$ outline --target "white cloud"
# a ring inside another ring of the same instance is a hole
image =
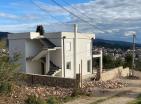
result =
[[[30,20],[34,20],[41,19],[41,16],[38,15],[33,13],[32,14],[30,13],[31,14],[27,13],[22,15],[16,15],[8,13],[0,12],[0,18],[12,19],[17,20],[26,20],[26,21]]]
[[[117,28],[121,27],[123,28],[130,27],[129,24],[134,21],[139,20],[141,19],[141,8],[140,3],[141,5],[141,0],[105,0],[95,0],[87,3],[84,3],[76,4],[70,6],[68,6],[64,7],[80,17],[84,20],[89,22],[90,24],[99,25],[99,27],[104,24],[104,25],[108,27],[108,31],[111,27],[111,30],[113,25],[119,27]],[[67,16],[69,16],[68,13],[64,10],[57,6],[51,5],[46,4],[41,2],[38,2],[38,3],[40,6],[41,7],[48,11],[48,12],[56,14],[61,15],[67,14]],[[80,19],[73,16],[70,16],[73,18],[71,18],[74,24],[74,22],[76,22],[81,24],[82,21]],[[83,23],[83,25],[87,26],[88,28],[88,25]],[[105,27],[100,27],[104,30]],[[74,7],[72,8],[71,6],[72,6]],[[116,24],[117,22],[118,26]],[[126,26],[121,26],[124,25]],[[110,28],[109,26],[110,24]],[[115,26],[114,28],[116,28]],[[75,8],[77,9],[74,9]]]
[[[36,30],[36,26],[39,24],[48,25],[41,22],[37,22],[35,23],[30,23],[20,24],[6,25],[0,25],[0,31],[4,31],[16,33],[17,32],[26,32],[35,31]]]
[[[19,24],[15,25],[0,25],[0,31],[4,31],[16,33],[14,32],[25,32],[33,30],[34,24]]]
[[[56,15],[67,15],[70,14],[58,6],[54,5],[47,4],[39,1],[40,0],[32,0],[32,2],[36,7],[40,8],[44,11],[51,14]]]
[[[47,12],[45,14],[46,15],[52,14],[53,16],[60,17],[62,16],[63,17],[59,20],[68,21],[67,23],[78,23],[79,25],[79,31],[84,32],[95,32],[98,37],[101,36],[107,38],[107,37],[110,38],[110,37],[114,38],[114,37],[118,39],[118,38],[123,37],[123,36],[125,32],[130,30],[137,31],[137,33],[141,33],[141,8],[140,3],[141,5],[141,0],[95,0],[84,3],[74,4],[70,6],[66,6],[64,7],[80,17],[84,20],[88,22],[88,24],[80,20],[80,19],[73,16],[61,8],[56,5],[52,5],[41,2],[39,0],[35,0],[35,3]],[[69,26],[66,25],[66,26],[60,23],[61,24],[54,25],[46,25],[46,30],[49,31],[67,31],[72,30],[72,28],[69,24]],[[44,14],[43,14],[41,15],[25,15],[25,18],[33,19],[37,19],[39,17],[40,20],[41,18]],[[24,29],[31,30],[30,28],[25,28],[29,26],[28,25],[24,25],[23,27]],[[32,25],[32,29],[33,31],[34,24],[30,24]],[[95,26],[91,26],[89,24],[92,24]],[[1,13],[0,16],[1,18],[2,16],[2,14]],[[57,0],[60,2],[62,1]],[[5,15],[3,15],[3,16],[7,16]]]
[[[17,19],[18,17],[18,16],[11,14],[0,12],[0,17],[4,18]]]

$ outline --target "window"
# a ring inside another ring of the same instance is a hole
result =
[[[66,42],[65,47],[66,51],[71,51],[71,42]]]
[[[87,62],[87,72],[90,72],[91,68],[91,61],[89,59]]]
[[[66,69],[71,69],[71,62],[67,62],[66,67]]]

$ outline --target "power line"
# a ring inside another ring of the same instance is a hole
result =
[[[67,25],[65,23],[60,21],[54,16],[47,12],[46,9],[45,9],[41,7],[35,2],[33,1],[35,0],[31,0],[32,3],[41,10],[47,13],[48,13],[49,16],[59,22],[65,24],[63,25]]]
[[[94,19],[90,17],[85,14],[82,13],[79,9],[72,6],[71,5],[70,3],[65,0],[63,0],[61,1],[68,5],[73,9],[76,11],[77,10],[81,15],[86,17],[91,20],[95,20]],[[86,26],[83,30],[87,30]],[[96,27],[96,26],[95,25],[95,27]],[[100,31],[101,31],[101,30],[100,29]]]
[[[82,18],[78,16],[64,7],[60,4],[58,3],[54,0],[52,0],[54,3],[63,9],[66,9],[64,10],[70,13],[70,14],[78,18],[84,22],[90,25],[95,28],[95,27],[99,30],[105,32],[102,30],[98,27],[92,24],[91,24],[87,21],[83,19],[80,19]],[[54,16],[47,12],[47,10],[43,8],[36,3],[35,4],[34,0],[31,0],[31,2],[41,10],[47,13],[48,13],[49,16],[54,19],[60,23],[64,24],[65,25],[67,24],[65,23],[60,21]],[[71,23],[66,23],[69,24],[73,24]]]
[[[80,14],[90,19],[94,19],[88,16],[83,14],[79,9],[72,6],[71,5],[70,3],[65,0],[62,0],[65,4],[70,5],[71,8],[80,12]]]
[[[88,24],[95,28],[96,27],[97,29],[103,31],[98,27],[96,26],[83,19],[79,16],[70,11],[60,4],[55,0],[52,0],[52,2],[53,2],[60,7],[75,17]]]

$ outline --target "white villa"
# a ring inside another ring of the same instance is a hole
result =
[[[47,75],[63,77],[68,78],[75,78],[76,73],[80,73],[83,75],[87,75],[92,74],[92,57],[93,59],[92,50],[92,39],[96,39],[94,34],[80,33],[75,34],[72,32],[60,32],[44,33],[44,35],[41,35],[37,32],[30,32],[26,33],[18,33],[10,34],[8,35],[9,43],[9,53],[11,57],[16,53],[18,53],[22,56],[19,60],[21,73],[22,72],[30,74],[34,74]],[[101,54],[100,56],[98,55],[97,57],[101,57]]]

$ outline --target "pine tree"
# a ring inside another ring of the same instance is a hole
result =
[[[39,32],[41,34],[39,35],[44,35],[44,27],[41,25],[37,25],[36,32]]]

